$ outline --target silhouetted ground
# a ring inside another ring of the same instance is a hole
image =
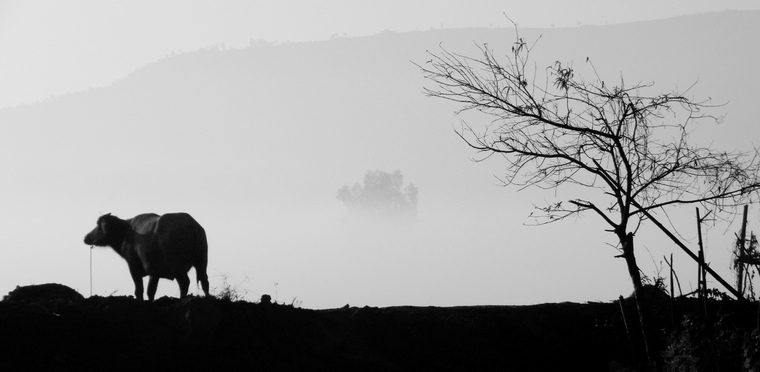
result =
[[[283,305],[191,297],[182,300],[164,297],[153,302],[139,302],[130,297],[84,297],[58,283],[17,288],[0,302],[0,370],[166,370],[361,371],[530,371],[557,370],[609,371],[611,365],[635,365],[619,303],[566,303],[519,306],[345,308],[325,310],[312,310]],[[712,313],[728,328],[744,329],[755,326],[756,304],[741,305],[735,302],[711,302]],[[660,355],[673,345],[666,342],[670,322],[670,310],[649,314],[658,343],[655,347]],[[668,359],[693,362],[695,357],[673,350]],[[743,359],[724,354],[737,366],[755,357],[745,355]],[[686,344],[689,353],[702,351],[689,349],[691,333],[675,340]],[[681,302],[679,314],[694,303]],[[631,303],[626,303],[626,312],[634,311]],[[632,330],[634,339],[640,331]],[[636,313],[630,313],[630,324]]]

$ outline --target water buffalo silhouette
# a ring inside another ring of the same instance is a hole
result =
[[[188,213],[175,213],[160,215],[151,213],[138,215],[130,219],[123,220],[109,213],[99,217],[96,227],[84,237],[84,243],[91,246],[111,247],[126,260],[135,286],[135,297],[143,301],[143,277],[149,276],[147,293],[149,301],[154,299],[159,279],[163,278],[172,280],[176,279],[179,285],[181,298],[186,297],[190,281],[187,274],[191,267],[195,268],[197,280],[201,283],[205,295],[209,297],[209,285],[206,271],[207,263],[207,241],[205,231]]]

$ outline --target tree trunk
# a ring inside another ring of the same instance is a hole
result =
[[[623,251],[623,256],[626,262],[628,268],[629,274],[631,278],[634,289],[637,293],[642,287],[641,278],[639,269],[636,263],[634,252],[633,235],[631,232],[626,235],[620,237]]]
[[[643,294],[642,288],[643,288],[639,269],[636,263],[634,252],[634,247],[633,234],[629,232],[628,234],[619,236],[622,244],[623,254],[624,259],[625,259],[634,289],[633,296],[636,306],[643,339],[645,355],[650,366],[653,360],[652,360],[649,349],[649,345],[645,325],[644,306],[641,297]]]

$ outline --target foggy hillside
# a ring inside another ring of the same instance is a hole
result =
[[[100,213],[111,212],[125,218],[144,212],[187,211],[194,215],[209,233],[211,287],[225,274],[246,282],[245,287],[255,294],[274,292],[276,285],[287,300],[298,295],[308,307],[340,306],[348,301],[360,305],[492,303],[525,303],[567,300],[606,300],[630,291],[623,262],[612,258],[616,252],[603,244],[609,240],[593,217],[548,227],[523,227],[533,203],[571,196],[498,187],[499,158],[476,164],[468,159],[476,155],[453,133],[460,120],[452,115],[457,106],[424,97],[421,91],[426,83],[414,63],[422,64],[442,47],[473,56],[482,42],[505,54],[514,40],[513,28],[437,30],[286,44],[253,43],[246,49],[221,50],[215,47],[172,55],[141,68],[110,86],[53,98],[44,102],[0,111],[0,160],[2,205],[0,215],[6,226],[6,243],[24,262],[2,263],[1,270],[34,266],[18,276],[20,280],[61,282],[87,293],[86,246],[80,241]],[[519,31],[530,42],[542,34],[533,55],[539,70],[557,60],[573,63],[579,75],[594,78],[585,60],[589,57],[603,79],[614,85],[622,74],[628,84],[655,82],[654,92],[685,89],[698,80],[691,94],[726,104],[714,113],[727,114],[724,126],[703,134],[721,148],[750,148],[757,138],[737,134],[755,128],[756,82],[760,81],[760,12],[717,13],[622,25]],[[341,185],[357,183],[367,169],[402,170],[405,180],[419,186],[419,215],[415,233],[369,232],[353,235],[342,227],[343,207],[335,196]],[[126,266],[110,251],[96,252],[99,291],[132,292]],[[174,295],[175,283],[162,282],[158,291]],[[522,279],[544,277],[530,289],[518,284]],[[673,249],[652,244],[655,258]],[[55,263],[76,258],[68,269]],[[567,267],[561,262],[572,262],[589,270]],[[15,283],[3,283],[0,293],[12,289]],[[572,274],[574,281],[555,280]],[[469,115],[470,120],[491,120]]]

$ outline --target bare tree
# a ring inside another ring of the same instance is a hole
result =
[[[501,154],[507,162],[503,183],[511,185],[549,189],[574,186],[594,191],[578,193],[594,197],[577,198],[540,207],[533,215],[539,223],[550,223],[587,211],[592,211],[602,219],[616,237],[636,293],[641,289],[642,283],[634,252],[634,236],[643,221],[651,220],[664,229],[652,216],[653,211],[686,204],[701,204],[717,212],[734,212],[737,204],[749,201],[760,185],[758,152],[724,152],[690,144],[688,135],[697,121],[720,122],[719,118],[704,114],[708,102],[695,100],[678,93],[666,93],[650,96],[642,95],[642,91],[651,90],[652,84],[625,85],[622,77],[618,85],[611,86],[602,81],[588,60],[594,79],[590,81],[577,77],[573,68],[559,62],[550,65],[542,76],[529,59],[532,47],[517,35],[510,54],[500,59],[488,45],[479,46],[480,55],[475,58],[441,49],[439,54],[429,52],[432,59],[420,66],[425,76],[436,86],[423,89],[427,95],[460,103],[464,107],[458,112],[476,110],[493,118],[483,129],[476,129],[464,122],[458,134],[470,146],[487,156]]]

